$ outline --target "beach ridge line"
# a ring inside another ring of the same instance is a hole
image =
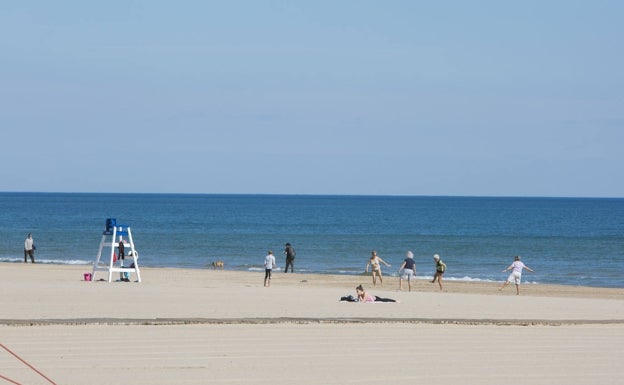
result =
[[[440,324],[481,326],[482,325],[507,326],[553,326],[576,325],[624,325],[624,319],[587,320],[573,319],[550,320],[546,319],[471,319],[449,318],[390,318],[376,317],[372,318],[360,317],[269,317],[247,318],[192,318],[82,318],[60,319],[0,319],[0,326],[26,327],[31,326],[54,326],[119,325],[159,326],[164,325],[201,325],[248,324],[252,325],[267,324],[372,324],[380,323],[401,324]]]

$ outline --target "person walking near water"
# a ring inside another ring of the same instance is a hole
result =
[[[284,272],[287,273],[288,269],[289,265],[292,273],[294,272],[294,262],[296,254],[295,250],[294,249],[291,245],[290,243],[286,243],[285,246],[284,254],[286,255],[286,263]]]
[[[274,269],[276,265],[275,257],[274,256],[272,251],[268,251],[268,253],[265,257],[264,263],[265,269],[264,285],[265,287],[270,286],[271,277],[272,269]]]
[[[383,286],[383,283],[381,270],[380,263],[382,263],[388,267],[392,266],[387,263],[382,259],[378,256],[376,251],[372,251],[372,254],[367,264],[367,265],[365,270],[367,274],[370,265],[372,273],[372,277],[374,288],[376,285],[376,276],[378,277],[382,286]]]
[[[34,241],[32,237],[32,234],[29,233],[25,241],[24,246],[24,263],[27,263],[27,257],[29,256],[31,260],[32,263],[35,263],[34,256],[34,252],[36,248],[34,244]]]
[[[416,273],[416,265],[413,259],[413,251],[408,251],[404,260],[399,269],[400,283],[399,290],[402,290],[402,284],[403,280],[407,280],[408,286],[409,291],[411,291],[411,280],[415,279]]]
[[[531,272],[535,272],[528,267],[522,262],[520,260],[520,256],[514,256],[514,262],[502,272],[506,272],[512,270],[511,274],[508,277],[506,281],[500,289],[499,287],[499,291],[502,291],[506,286],[512,282],[514,282],[516,287],[516,295],[519,295],[519,288],[521,281],[522,270],[525,269]]]
[[[441,292],[443,289],[442,278],[444,273],[446,269],[446,263],[442,262],[439,255],[435,253],[434,257],[435,265],[435,271],[433,279],[430,283],[435,283],[437,279],[439,286]]]

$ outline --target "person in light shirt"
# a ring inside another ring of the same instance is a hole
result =
[[[514,256],[514,262],[502,272],[506,272],[512,270],[507,280],[499,290],[500,291],[504,289],[508,285],[512,282],[514,282],[516,287],[516,294],[519,295],[519,288],[521,281],[522,270],[525,269],[531,272],[535,272],[533,270],[520,261],[520,256]]]
[[[264,286],[266,287],[270,286],[272,271],[272,269],[274,269],[276,265],[276,261],[272,251],[268,251],[268,253],[265,257],[264,263],[265,269]]]
[[[31,260],[32,263],[35,263],[34,256],[35,247],[33,237],[32,239],[32,234],[28,234],[24,244],[24,263],[27,263],[27,257],[29,256]]]

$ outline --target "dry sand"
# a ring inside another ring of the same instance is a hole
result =
[[[624,290],[568,286],[522,285],[520,297],[511,286],[499,293],[500,283],[446,282],[444,293],[425,280],[418,280],[413,291],[397,291],[397,278],[386,277],[384,287],[371,288],[371,277],[275,273],[271,288],[262,287],[263,273],[199,270],[141,268],[143,283],[82,282],[83,274],[91,269],[78,266],[4,264],[0,266],[0,342],[59,384],[350,384],[388,384],[412,380],[434,384],[621,384],[624,380]],[[10,354],[0,348],[0,375],[22,384],[49,384]],[[338,302],[341,296],[354,293],[354,287],[361,283],[373,294],[400,300],[395,304],[366,304]],[[106,278],[100,271],[95,278]]]

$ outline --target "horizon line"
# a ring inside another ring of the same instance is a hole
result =
[[[566,196],[542,195],[464,195],[442,194],[437,195],[427,194],[365,194],[343,193],[242,193],[190,192],[126,192],[104,191],[95,192],[93,191],[0,191],[0,194],[74,194],[95,195],[100,194],[121,195],[192,195],[235,196],[298,196],[343,197],[395,197],[450,198],[520,198],[543,199],[624,199],[624,197],[612,196],[576,196],[572,195]]]

